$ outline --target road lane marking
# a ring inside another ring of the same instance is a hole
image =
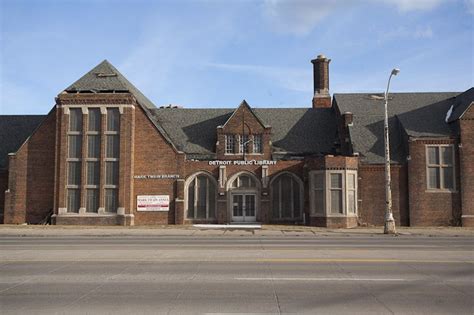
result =
[[[342,258],[262,258],[260,259],[256,259],[257,262],[282,263],[461,263],[474,264],[474,261],[456,260],[422,260],[400,259],[384,259],[354,258],[346,258],[348,259]]]
[[[380,282],[401,281],[414,281],[413,279],[391,278],[267,278],[263,277],[261,278],[234,278],[234,280],[247,281],[369,281]]]
[[[90,259],[78,257],[67,259],[0,259],[0,263],[10,264],[13,263],[27,263],[34,262],[38,263],[65,262],[76,262],[76,261],[93,263],[106,262],[115,262],[119,263],[130,262],[153,263],[238,263],[422,263],[445,264],[474,264],[474,261],[460,260],[415,260],[393,259],[349,259],[314,258],[277,258],[243,259],[236,258],[234,259],[218,259],[214,258],[206,259],[177,259],[167,258],[161,259],[156,257],[133,259],[107,258],[98,258]]]

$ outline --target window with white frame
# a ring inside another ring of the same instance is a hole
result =
[[[240,189],[252,188],[256,188],[257,186],[256,181],[250,176],[243,174],[239,176],[232,182],[231,187],[231,188],[235,189],[242,188]]]
[[[310,172],[310,194],[311,214],[317,216],[330,216],[353,215],[357,214],[357,171],[353,170],[323,170],[321,171],[314,171]]]
[[[342,181],[343,173],[331,173],[329,174],[330,178],[330,183],[329,188],[330,192],[329,196],[330,200],[329,205],[330,203],[330,212],[333,214],[343,214],[343,179]]]
[[[83,123],[82,108],[73,108],[69,110],[68,148],[67,165],[67,211],[73,213],[78,213],[80,208],[81,190],[80,191],[81,183],[82,157],[82,139]]]
[[[253,153],[259,154],[263,152],[262,139],[262,135],[260,134],[255,134],[257,135],[253,135]]]
[[[355,214],[356,213],[357,205],[357,182],[356,173],[349,172],[351,173],[347,173],[346,180],[347,178],[347,183],[346,187],[347,191],[346,196],[347,194],[347,212],[351,214]]]
[[[104,198],[105,211],[115,213],[118,207],[119,167],[120,145],[120,113],[118,108],[106,108],[106,127],[104,132],[102,128],[102,116],[101,109],[92,107],[86,109],[87,119],[83,129],[83,108],[69,108],[69,115],[67,169],[67,196],[66,200],[67,212],[78,213],[81,206],[81,198],[85,203],[85,211],[89,213],[98,213],[101,199]],[[104,171],[105,177],[104,184],[101,188],[101,167],[105,167]],[[101,154],[102,137],[105,142],[105,153]],[[85,167],[85,177],[82,177],[82,167]],[[85,189],[85,196],[81,196],[81,188]],[[83,140],[85,146],[83,151]]]
[[[228,154],[234,154],[235,152],[235,135],[231,134],[226,134],[225,137],[225,153]]]
[[[324,171],[320,172],[313,172],[311,178],[311,190],[313,198],[313,213],[318,214],[325,214],[325,207],[324,209],[325,202],[325,175]]]
[[[427,163],[426,167],[427,177],[427,189],[451,190],[455,189],[454,155],[453,145],[430,145],[426,147]]]
[[[105,135],[106,139],[105,158],[105,187],[104,191],[105,199],[105,212],[116,212],[118,205],[119,166],[120,144],[120,114],[118,108],[107,108],[106,127]]]
[[[87,146],[86,169],[87,174],[86,179],[86,212],[96,213],[98,212],[100,196],[100,148],[101,134],[100,136],[101,128],[101,113],[99,108],[90,108],[88,111],[88,126],[86,134],[87,134]]]
[[[239,153],[244,153],[244,149],[245,151],[245,153],[250,153],[249,139],[249,135],[243,134],[245,135],[239,135],[240,140],[239,143]]]
[[[273,180],[271,185],[272,201],[272,213],[274,219],[297,219],[301,217],[302,203],[302,188],[300,184],[293,175],[286,173],[280,175]]]
[[[190,219],[211,219],[216,217],[216,186],[213,180],[209,176],[204,174],[201,174],[194,177],[191,181],[188,186],[187,199],[187,217]]]

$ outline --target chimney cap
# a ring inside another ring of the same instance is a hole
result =
[[[311,60],[311,61],[313,64],[322,62],[326,62],[328,63],[332,60],[328,58],[323,54],[319,54],[315,59]]]

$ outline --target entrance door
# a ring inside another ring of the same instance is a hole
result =
[[[232,220],[235,222],[256,222],[256,194],[232,194],[233,201],[232,212]]]

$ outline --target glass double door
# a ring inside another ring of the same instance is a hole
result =
[[[237,194],[232,194],[232,221],[237,222],[256,222],[256,194],[241,193]]]

